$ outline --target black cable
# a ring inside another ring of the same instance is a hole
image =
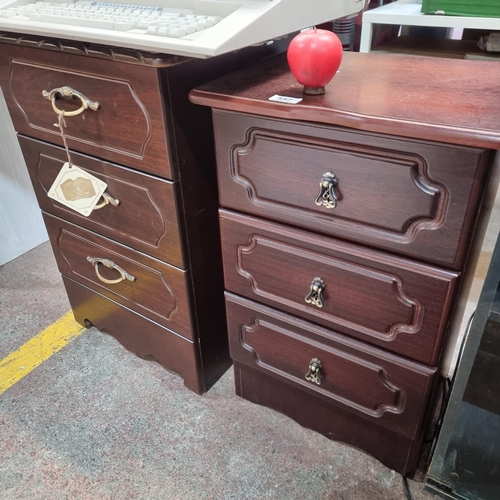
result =
[[[449,378],[445,377],[440,377],[441,389],[441,393],[440,397],[441,401],[439,409],[439,413],[433,430],[430,437],[424,440],[424,444],[428,444],[434,441],[437,433],[439,431],[444,418],[451,387],[451,382]]]
[[[409,485],[407,479],[403,474],[402,476],[404,489],[406,496],[407,500],[412,500],[411,491],[410,493]]]

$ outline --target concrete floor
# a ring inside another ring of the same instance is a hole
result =
[[[127,351],[111,337],[91,328],[0,396],[0,499],[58,500],[63,499],[115,500],[130,499],[187,500],[266,499],[405,500],[401,476],[359,450],[327,439],[272,410],[252,404],[234,395],[232,369],[205,395],[200,397],[187,390],[180,379],[153,362],[143,361]],[[49,245],[44,244],[0,268],[0,360],[70,309]],[[423,484],[409,481],[413,500],[429,500],[437,498],[423,491]]]

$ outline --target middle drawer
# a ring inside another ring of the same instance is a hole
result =
[[[44,219],[58,266],[61,273],[68,277],[189,339],[194,340],[192,321],[188,292],[189,277],[187,272],[138,252],[48,214],[43,212]]]
[[[91,213],[89,217],[83,216],[48,197],[47,193],[67,159],[65,149],[19,135],[19,140],[37,198],[41,209],[97,232],[181,268],[185,267],[182,250],[177,203],[177,182],[166,181],[113,164],[72,152],[71,156],[76,165],[107,183],[107,193],[120,202],[118,206],[107,205]]]
[[[340,241],[223,210],[220,210],[225,282],[227,290],[313,321],[317,323],[428,364],[436,364],[444,334],[459,273],[445,270]]]

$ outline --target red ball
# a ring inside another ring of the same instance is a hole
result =
[[[335,75],[341,63],[343,51],[341,42],[336,34],[330,31],[321,29],[312,29],[301,33],[294,37],[289,46],[287,54],[287,58],[290,69],[298,82],[306,87],[305,92],[312,89],[312,93],[323,93],[325,85],[329,83]]]

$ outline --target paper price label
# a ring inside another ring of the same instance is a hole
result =
[[[269,100],[273,101],[282,102],[290,104],[296,104],[303,100],[302,98],[297,98],[285,96],[278,95],[276,94],[269,98]]]
[[[107,188],[107,184],[94,176],[76,166],[71,166],[66,161],[48,192],[49,197],[85,216],[89,216],[97,203]]]

